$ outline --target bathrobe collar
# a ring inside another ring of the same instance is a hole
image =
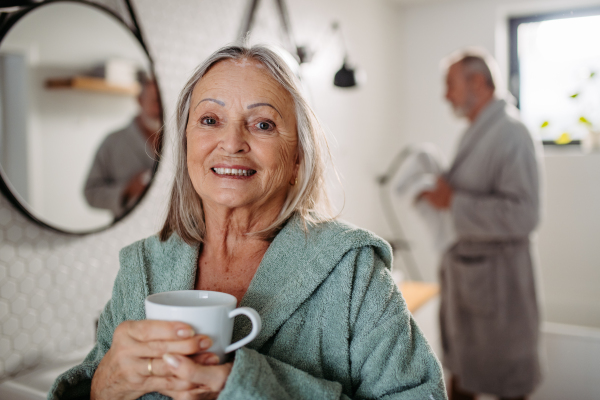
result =
[[[474,121],[465,132],[461,138],[455,158],[448,172],[445,174],[446,180],[451,181],[454,174],[458,168],[476,146],[480,139],[486,132],[490,131],[489,127],[504,114],[504,110],[507,104],[503,99],[494,98],[490,102],[480,113]]]
[[[345,223],[335,221],[326,223],[327,229],[320,226],[309,226],[307,232],[303,229],[301,219],[294,215],[276,236],[266,252],[253,279],[240,305],[253,308],[262,316],[262,329],[258,337],[247,346],[257,350],[272,337],[283,323],[302,305],[328,276],[347,252],[354,248],[365,246],[373,246],[375,251],[387,266],[391,265],[391,249],[389,244],[370,232],[358,229]],[[173,268],[161,268],[165,272],[161,280],[165,283],[158,291],[194,289],[197,266],[200,247],[187,245],[174,234],[168,241],[160,245],[157,239],[153,242],[161,248],[159,259],[163,264],[166,258],[171,258]],[[236,341],[248,334],[251,329],[250,320],[243,318],[236,318],[232,342]]]

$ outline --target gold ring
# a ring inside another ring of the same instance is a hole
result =
[[[147,369],[148,367],[149,376],[152,376],[153,375],[152,366],[152,358],[149,358],[148,361],[148,365]]]

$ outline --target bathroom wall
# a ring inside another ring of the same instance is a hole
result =
[[[0,378],[34,366],[43,360],[92,345],[94,321],[110,296],[113,281],[119,267],[118,252],[121,247],[157,232],[164,214],[172,172],[172,121],[169,117],[165,152],[155,181],[141,205],[122,221],[106,231],[81,237],[63,235],[37,226],[21,215],[4,197],[0,195]],[[319,49],[312,63],[302,70],[315,110],[327,129],[331,144],[331,151],[345,190],[332,177],[331,194],[337,204],[343,205],[342,218],[372,230],[385,237],[388,233],[385,220],[379,209],[375,178],[385,167],[394,150],[386,140],[398,131],[397,93],[393,89],[399,73],[393,49],[396,40],[398,6],[385,0],[307,0],[302,2],[288,1],[292,27],[297,35],[299,43]],[[159,0],[133,0],[143,31],[153,58],[167,116],[172,115],[178,92],[196,65],[219,46],[235,41],[248,2],[243,0],[181,0],[168,2]],[[333,74],[341,65],[343,56],[338,39],[327,32],[332,19],[340,20],[351,60],[366,73],[367,81],[361,88],[347,90],[332,87]],[[274,0],[262,0],[254,40],[282,43],[281,29],[274,11]],[[104,4],[120,13],[126,11],[120,0],[104,0]]]

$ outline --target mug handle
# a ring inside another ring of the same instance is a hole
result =
[[[224,352],[229,353],[240,348],[255,339],[261,329],[261,320],[260,316],[254,309],[247,307],[241,307],[233,310],[228,314],[229,318],[232,318],[239,315],[245,315],[251,320],[252,324],[252,329],[249,335],[238,341],[226,347]]]

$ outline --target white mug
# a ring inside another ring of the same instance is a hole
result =
[[[196,334],[208,335],[214,343],[207,351],[216,354],[223,363],[225,355],[245,345],[255,339],[261,329],[261,319],[259,315],[254,309],[247,307],[235,308],[238,300],[233,296],[222,292],[198,290],[184,290],[152,294],[145,299],[146,318],[153,320],[178,321],[189,324],[194,330]],[[249,335],[235,343],[230,344],[232,337],[234,317],[241,314],[245,315],[252,321],[252,329]]]

